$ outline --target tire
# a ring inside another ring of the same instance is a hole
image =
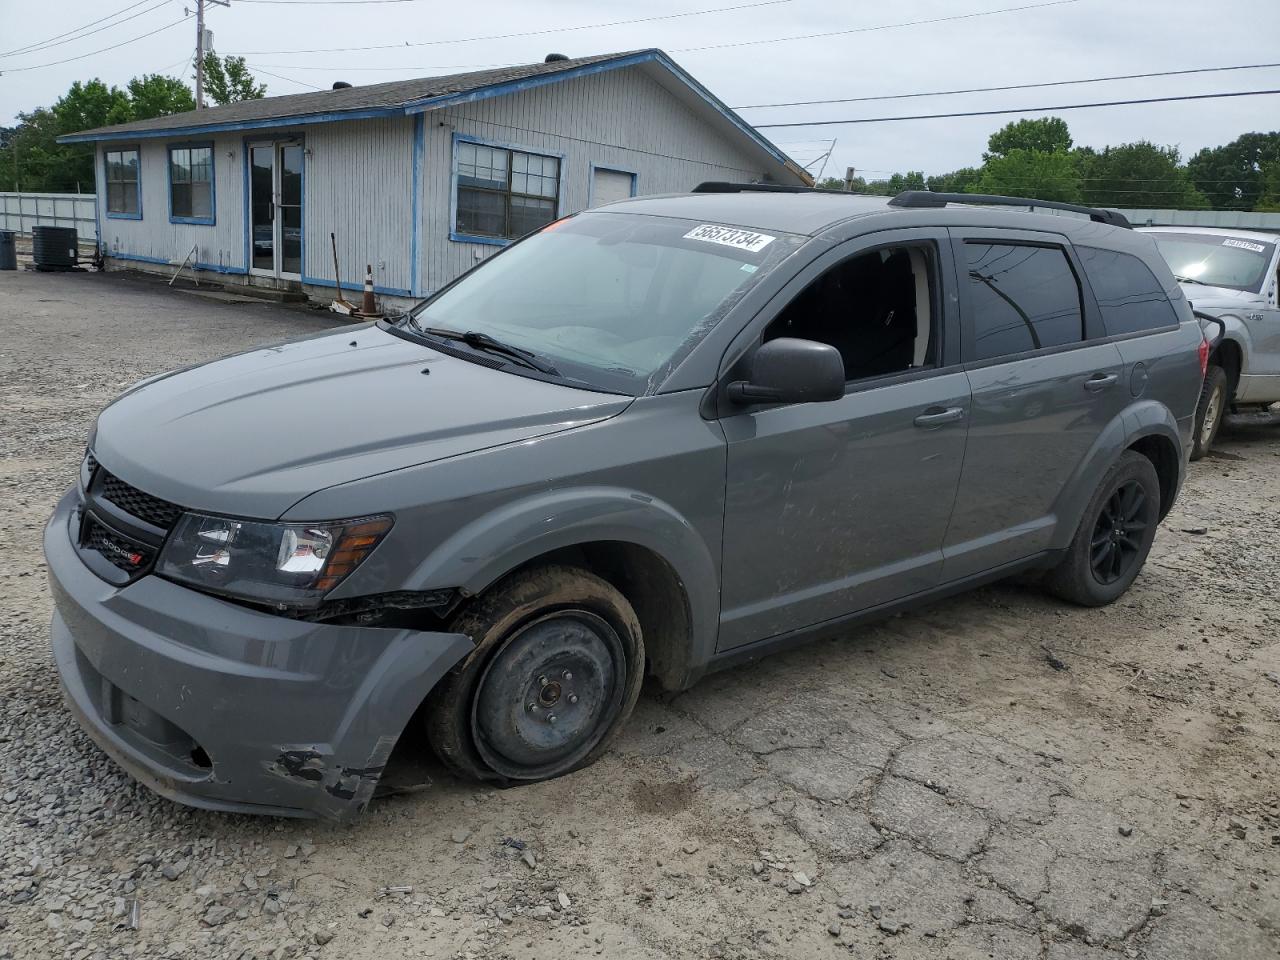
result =
[[[605,580],[577,567],[550,565],[516,572],[476,600],[457,616],[449,629],[471,636],[477,647],[438,684],[426,701],[424,718],[429,742],[443,763],[459,776],[507,785],[554,778],[591,764],[604,752],[634,708],[643,680],[644,651],[640,623],[626,598]]]
[[[1193,435],[1193,445],[1190,457],[1192,461],[1200,460],[1208,453],[1216,437],[1229,402],[1226,372],[1220,367],[1211,365],[1207,368],[1206,375],[1195,411]]]
[[[1095,607],[1112,603],[1128,589],[1144,564],[1153,541],[1160,516],[1160,489],[1158,475],[1150,460],[1134,451],[1125,451],[1109,470],[1090,501],[1064,559],[1046,576],[1045,585],[1051,592],[1064,599],[1083,606]]]

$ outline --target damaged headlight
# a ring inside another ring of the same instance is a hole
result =
[[[182,515],[164,546],[157,564],[157,574],[208,591],[284,607],[314,607],[368,557],[392,526],[392,517],[380,516],[326,523],[270,523],[190,513]]]

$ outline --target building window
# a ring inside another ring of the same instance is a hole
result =
[[[129,218],[141,218],[139,187],[139,152],[136,148],[126,150],[110,150],[105,153],[106,192],[107,216]]]
[[[184,146],[169,148],[170,214],[171,221],[210,224],[214,223],[213,202],[213,167],[211,146]]]
[[[557,214],[560,162],[558,158],[483,145],[461,140],[456,143],[457,193],[455,232],[460,235],[508,240],[517,238],[554,220]]]

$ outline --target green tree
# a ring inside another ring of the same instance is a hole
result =
[[[182,80],[159,74],[152,74],[130,80],[127,86],[130,101],[129,120],[140,120],[190,111],[196,109],[192,89]]]
[[[87,144],[60,145],[56,141],[59,136],[93,128],[190,110],[195,106],[190,89],[180,80],[160,75],[147,75],[130,81],[125,90],[107,86],[99,80],[73,83],[69,90],[50,107],[19,114],[18,123],[0,143],[0,184],[16,190],[62,192],[92,190],[94,182],[94,148]]]
[[[1193,185],[1185,167],[1180,166],[1179,151],[1174,147],[1161,147],[1146,141],[1105,147],[1099,154],[1093,152],[1077,154],[1077,163],[1082,175],[1082,194],[1084,202],[1095,206],[1118,207],[1192,209],[1207,209],[1209,200]]]
[[[988,150],[983,159],[1006,156],[1015,150],[1041,152],[1070,151],[1072,140],[1067,123],[1059,117],[1047,117],[1035,119],[1023,119],[1009,123],[991,135],[988,142]]]
[[[1188,170],[1195,185],[1208,199],[1214,209],[1251,211],[1262,197],[1270,170],[1280,164],[1280,131],[1268,133],[1248,133],[1223,146],[1203,149],[1194,155],[1188,163]]]
[[[827,177],[817,184],[819,189],[841,191],[845,191],[846,185],[843,178],[833,177]],[[852,183],[850,192],[857,193],[861,193],[865,192],[866,186],[866,182],[864,178],[860,177],[855,177]]]
[[[1273,164],[1264,178],[1262,196],[1256,205],[1255,210],[1266,212],[1280,212],[1280,164]]]
[[[266,84],[258,84],[249,70],[243,57],[228,56],[221,58],[214,52],[205,54],[204,65],[205,89],[210,99],[219,106],[246,100],[262,99],[266,93]]]
[[[927,177],[927,188],[935,192],[952,193],[977,192],[977,187],[982,175],[982,169],[973,167],[966,167],[944,174]]]
[[[1048,152],[1013,147],[1003,155],[989,157],[983,168],[976,192],[981,193],[1071,202],[1079,202],[1081,198],[1080,176],[1072,156],[1064,150]]]

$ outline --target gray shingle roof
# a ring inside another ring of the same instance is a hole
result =
[[[377,110],[391,110],[430,98],[460,94],[492,86],[570,70],[593,64],[622,59],[651,51],[629,51],[492,69],[480,71],[265,98],[78,132],[64,139],[91,140],[102,134],[144,133],[155,130],[197,129],[216,125],[258,122],[276,119],[283,120],[320,114],[360,113]],[[341,75],[341,66],[335,66],[334,75]]]

